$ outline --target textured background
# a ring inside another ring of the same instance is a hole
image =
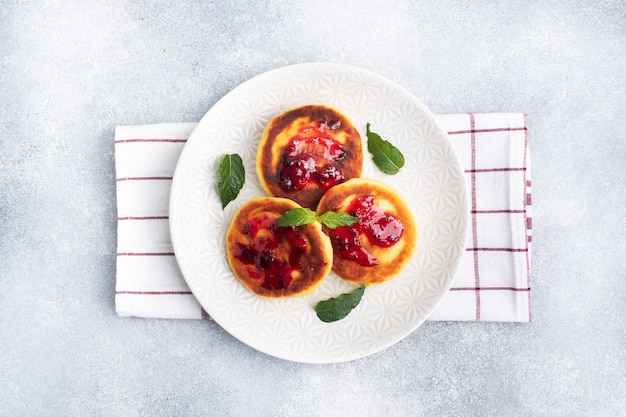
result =
[[[0,15],[0,416],[87,415],[120,416],[200,415],[241,416],[428,416],[435,415],[626,416],[626,336],[624,322],[626,307],[626,5],[619,1],[517,1],[501,2],[407,1],[157,1],[31,1],[3,0]],[[116,317],[113,304],[116,226],[113,138],[115,125],[198,120],[221,96],[246,79],[277,66],[312,61],[348,63],[382,74],[411,91],[436,113],[527,111],[533,167],[533,324],[466,323],[427,323],[406,339],[379,354],[349,363],[319,366],[290,363],[260,354],[235,340],[212,322],[123,319]]]

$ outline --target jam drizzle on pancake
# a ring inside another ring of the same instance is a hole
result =
[[[247,266],[247,271],[253,279],[264,279],[260,287],[274,291],[281,290],[289,286],[295,274],[301,274],[301,257],[306,254],[307,242],[296,227],[278,227],[275,219],[267,215],[262,215],[249,219],[241,232],[250,237],[250,244],[238,243],[237,250],[233,256]],[[289,255],[288,259],[277,258],[276,249],[286,245],[289,249]]]
[[[386,248],[394,245],[402,238],[404,227],[401,221],[396,217],[383,211],[380,207],[374,204],[374,195],[363,195],[354,199],[347,208],[346,212],[361,219],[352,226],[337,227],[331,230],[330,234],[333,243],[343,258],[355,261],[362,266],[374,266],[379,264],[379,260],[368,252],[362,245],[361,234],[367,237],[368,241],[373,245]]]
[[[256,170],[261,187],[271,196],[290,199],[303,207],[315,210],[323,194],[333,187],[353,178],[361,177],[363,165],[363,143],[358,131],[345,114],[338,110],[327,106],[314,104],[292,108],[270,119],[262,133],[256,156]]]
[[[312,182],[316,184],[324,191],[339,183],[343,182],[345,178],[342,170],[335,162],[343,159],[346,155],[346,149],[327,132],[329,126],[325,123],[318,128],[309,126],[303,128],[292,138],[284,149],[280,160],[279,171],[279,185],[283,191],[288,192],[299,191]],[[336,122],[329,129],[336,129],[340,127],[340,122]]]

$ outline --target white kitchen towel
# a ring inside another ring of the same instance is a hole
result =
[[[446,129],[464,167],[471,206],[471,223],[466,250],[451,289],[431,316],[429,320],[486,321],[506,321],[527,322],[532,320],[530,299],[531,285],[530,270],[531,236],[531,184],[526,115],[522,113],[493,113],[477,114],[436,115],[441,126]],[[170,238],[168,215],[170,185],[178,157],[196,123],[165,123],[139,126],[117,126],[115,133],[115,148],[118,224],[117,268],[115,302],[118,315],[152,318],[203,319],[209,318],[190,291],[176,263]]]

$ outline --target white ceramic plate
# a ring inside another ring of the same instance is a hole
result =
[[[283,359],[312,363],[330,363],[356,359],[379,351],[401,340],[422,324],[448,290],[465,247],[469,215],[463,171],[446,133],[438,126],[429,110],[411,94],[396,84],[376,74],[351,66],[315,63],[287,66],[261,74],[235,88],[212,107],[199,123],[186,144],[177,165],[172,185],[170,207],[170,226],[177,262],[195,297],[215,321],[236,338],[258,350]],[[365,126],[369,121],[372,130],[396,145],[405,155],[406,164],[400,173],[394,176],[385,175],[373,165],[369,154],[365,154],[363,176],[384,181],[404,196],[414,214],[419,232],[418,244],[413,258],[399,276],[381,285],[368,287],[359,306],[344,319],[330,324],[319,321],[312,307],[319,301],[339,294],[351,287],[332,273],[313,294],[298,298],[271,300],[260,298],[245,288],[230,271],[225,250],[225,237],[232,218],[239,207],[252,198],[265,195],[256,177],[255,164],[257,145],[265,125],[273,117],[295,106],[317,103],[331,105],[343,111],[360,131],[366,150]],[[224,153],[238,153],[243,159],[246,171],[245,185],[238,197],[223,210],[216,187],[217,166]]]

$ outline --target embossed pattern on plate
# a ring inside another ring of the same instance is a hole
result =
[[[436,123],[430,111],[412,95],[396,84],[376,74],[352,66],[319,63],[287,66],[261,74],[235,88],[214,105],[201,120],[186,144],[178,162],[172,184],[170,207],[170,226],[177,262],[195,297],[216,322],[232,335],[255,349],[283,359],[312,363],[330,363],[356,359],[379,351],[401,340],[423,323],[449,288],[465,248],[469,217],[467,196],[462,168],[446,134]],[[238,208],[250,199],[265,194],[257,180],[255,166],[257,146],[264,127],[271,118],[295,106],[317,103],[335,106],[347,115],[362,135],[366,150],[365,125],[371,122],[372,129],[394,143],[405,155],[406,165],[396,176],[385,175],[374,166],[369,155],[365,154],[363,176],[383,180],[405,197],[415,217],[419,232],[418,244],[414,256],[400,275],[388,282],[367,288],[359,306],[345,319],[330,324],[321,322],[316,316],[313,308],[317,301],[337,295],[350,287],[332,273],[313,294],[302,297],[274,300],[260,298],[246,289],[231,272],[225,251],[225,236],[231,220]],[[217,164],[225,153],[241,154],[246,170],[246,182],[237,199],[222,210],[216,187]]]

